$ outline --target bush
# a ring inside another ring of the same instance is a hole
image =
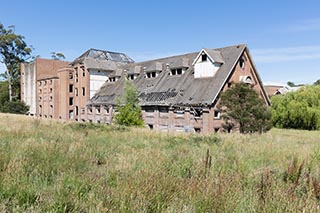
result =
[[[20,114],[24,114],[28,112],[29,108],[25,103],[17,100],[18,101],[5,101],[1,107],[0,105],[0,111],[6,113]]]
[[[271,108],[273,125],[279,128],[292,128],[297,129],[316,130],[320,130],[320,86],[308,86],[297,91],[288,93],[285,95],[279,95],[271,97],[272,106]]]

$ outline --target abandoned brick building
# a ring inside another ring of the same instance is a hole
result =
[[[52,93],[53,99],[58,98],[58,105],[50,110],[54,115],[46,115],[45,117],[85,122],[86,121],[111,124],[116,110],[116,99],[123,93],[126,80],[132,81],[139,93],[139,99],[143,114],[143,120],[148,128],[163,131],[198,132],[208,133],[220,131],[223,123],[218,106],[220,93],[230,87],[233,83],[242,82],[249,84],[255,89],[266,104],[271,104],[264,89],[260,78],[246,45],[237,45],[217,49],[203,49],[198,52],[136,63],[125,54],[91,49],[67,65],[62,66],[55,71],[56,87],[47,91]],[[37,109],[36,116],[44,116],[39,104],[43,99],[42,95],[38,95]],[[37,78],[36,91],[40,88],[49,78]],[[21,83],[27,84],[25,78]],[[21,71],[25,72],[25,68]]]

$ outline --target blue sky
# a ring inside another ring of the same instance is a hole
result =
[[[320,78],[320,1],[316,0],[248,1],[244,0],[240,1],[232,0],[227,1],[205,0],[198,1],[178,0],[166,0],[156,1],[148,0],[122,1],[104,0],[77,1],[73,0],[35,1],[2,0],[0,6],[0,22],[6,26],[15,25],[16,33],[24,35],[26,42],[35,48],[33,54],[46,58],[50,58],[50,52],[63,52],[70,62],[89,48],[94,48],[106,50],[124,52],[136,61],[144,60],[197,51],[204,47],[214,48],[243,43],[247,44],[263,81],[282,82],[292,81],[296,83],[311,83]],[[4,65],[0,66],[0,72],[5,70]]]

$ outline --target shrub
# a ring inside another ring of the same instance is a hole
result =
[[[20,114],[24,114],[28,112],[29,108],[25,103],[17,100],[18,101],[8,101],[4,102],[2,106],[0,106],[0,111],[6,113]]]
[[[301,89],[295,92],[291,92],[284,95],[279,95],[271,97],[272,106],[271,108],[273,125],[280,128],[292,128],[297,129],[316,130],[320,130],[320,86],[310,86]]]

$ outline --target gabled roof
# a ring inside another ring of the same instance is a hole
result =
[[[169,71],[166,66],[162,66],[162,72],[155,78],[147,78],[143,75],[139,75],[133,82],[137,88],[140,94],[140,103],[142,106],[151,105],[157,105],[204,106],[209,106],[214,102],[234,68],[239,58],[246,48],[246,45],[237,45],[211,50],[206,50],[207,54],[215,58],[215,60],[223,63],[217,72],[214,77],[200,78],[194,78],[194,67],[192,64],[188,64],[188,69],[181,75],[174,76],[169,75]],[[94,104],[114,105],[116,97],[122,95],[125,78],[120,78],[122,79],[114,83],[110,83],[106,82],[89,102],[89,104]],[[166,65],[167,64],[173,64],[178,61],[188,59],[188,63],[191,63],[199,54],[198,52],[159,59],[131,64],[129,65],[123,65],[128,67],[135,65],[145,67],[151,67],[158,63]]]
[[[203,48],[199,53],[195,59],[194,60],[192,64],[193,65],[197,62],[200,56],[204,53],[212,60],[210,61],[214,61],[214,62],[223,64],[224,62],[223,58],[220,51],[215,50],[206,48]]]

